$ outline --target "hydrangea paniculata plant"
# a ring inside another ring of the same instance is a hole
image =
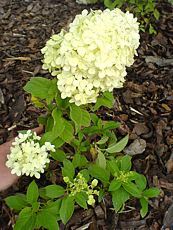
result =
[[[53,144],[52,146],[50,142],[45,142],[45,144],[41,146],[39,142],[40,138],[42,137],[37,136],[35,132],[28,130],[25,134],[19,133],[18,137],[16,137],[14,142],[12,143],[11,152],[8,156],[7,154],[7,159],[6,166],[10,168],[12,174],[16,174],[18,176],[24,175],[24,174],[28,176],[35,176],[36,178],[40,178],[40,173],[43,173],[47,163],[51,162],[50,161],[48,157],[48,152],[50,151],[54,152],[55,150],[54,146]]]
[[[41,51],[44,55],[43,68],[49,70],[53,76],[57,76],[58,80],[58,89],[60,90],[62,99],[69,97],[71,103],[73,102],[77,105],[91,103],[95,103],[99,94],[106,91],[112,92],[113,88],[118,88],[122,87],[125,80],[126,72],[126,68],[132,65],[134,61],[134,55],[137,55],[136,49],[139,47],[139,24],[132,14],[128,12],[124,13],[118,8],[111,11],[107,9],[103,11],[99,10],[89,12],[83,9],[82,14],[76,16],[73,22],[69,26],[69,30],[67,31],[62,30],[59,34],[54,34]]]

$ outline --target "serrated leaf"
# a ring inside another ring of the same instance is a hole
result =
[[[141,198],[140,199],[141,208],[140,211],[141,216],[143,219],[146,215],[148,211],[148,201],[144,198],[143,197]]]
[[[12,209],[17,210],[15,211],[20,211],[22,209],[28,205],[26,204],[28,204],[26,200],[26,196],[23,194],[18,194],[14,196],[10,196],[6,198],[5,199],[6,204]]]
[[[85,209],[87,209],[87,201],[88,197],[86,193],[82,192],[78,193],[75,195],[75,200],[78,205]]]
[[[150,188],[148,189],[143,192],[143,196],[145,196],[149,198],[153,198],[158,196],[160,194],[160,190],[157,188]]]
[[[37,97],[41,99],[48,99],[49,101],[52,100],[56,93],[57,89],[56,85],[56,81],[47,79],[46,78],[38,77],[32,77],[29,82],[25,85],[24,90],[36,97]]]
[[[82,126],[84,127],[88,127],[90,124],[91,120],[89,112],[85,110],[80,107],[75,105],[76,104],[71,104],[70,109],[70,116],[72,120],[73,120],[75,124],[76,132],[77,133]]]
[[[34,230],[35,225],[36,221],[36,213],[33,213],[32,209],[30,208],[32,207],[26,207],[20,212],[15,225],[14,228],[14,230],[22,230],[20,229]]]
[[[104,169],[97,165],[90,165],[88,171],[89,169],[89,172],[93,177],[98,179],[105,183],[108,183],[109,181],[109,176],[110,178],[109,172],[105,169]]]
[[[112,195],[112,200],[115,211],[117,212],[121,209],[122,209],[125,203],[129,198],[129,194],[121,187],[119,189],[111,193]]]
[[[62,197],[60,196],[64,195],[65,191],[64,188],[58,185],[49,185],[44,188],[45,190],[45,195],[50,198],[54,199],[55,198]]]
[[[69,177],[70,180],[72,180],[74,176],[75,172],[75,169],[71,161],[67,160],[65,160],[63,161],[63,165],[64,167],[62,169],[62,173],[63,177]]]
[[[69,197],[65,197],[62,201],[62,204],[60,210],[60,217],[63,223],[66,224],[71,217],[74,211],[74,202],[73,198],[68,196]]]
[[[59,212],[61,205],[62,200],[60,199],[57,200],[53,202],[52,201],[46,204],[47,205],[42,208],[44,209],[48,212],[54,214],[56,217],[59,213]]]
[[[36,185],[35,181],[32,181],[29,185],[27,190],[26,197],[27,201],[31,204],[37,201],[39,196],[39,193],[37,183]]]
[[[127,155],[126,155],[122,157],[121,160],[121,170],[126,172],[130,171],[130,170],[132,166],[131,160],[131,156]]]
[[[131,182],[127,182],[129,183],[122,183],[123,188],[130,194],[135,197],[140,198],[141,196],[141,192],[135,184]]]
[[[118,153],[122,151],[124,149],[128,142],[128,135],[126,135],[126,136],[116,143],[114,144],[116,145],[112,145],[112,146],[107,148],[106,151],[109,153]]]
[[[38,228],[43,227],[49,230],[59,230],[59,226],[57,221],[57,217],[51,213],[47,212],[49,211],[45,209],[43,209],[39,212],[38,213],[36,219],[36,221]]]

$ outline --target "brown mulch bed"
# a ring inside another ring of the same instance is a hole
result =
[[[150,202],[150,209],[146,218],[142,220],[139,214],[139,204],[132,201],[132,206],[136,205],[134,210],[128,209],[128,212],[117,215],[109,209],[109,201],[103,205],[97,205],[94,209],[90,209],[84,212],[80,209],[76,210],[73,217],[66,227],[61,226],[61,229],[76,229],[80,230],[85,229],[113,229],[149,229],[153,230],[160,229],[165,224],[173,224],[173,217],[163,220],[165,213],[173,202],[173,68],[173,7],[166,2],[161,1],[158,6],[161,13],[160,19],[157,23],[157,30],[158,34],[155,36],[150,36],[146,33],[141,34],[141,43],[135,63],[129,70],[126,83],[123,89],[115,90],[115,105],[112,110],[106,112],[111,119],[121,121],[122,125],[118,132],[123,133],[130,130],[130,143],[134,143],[135,140],[139,140],[139,143],[144,143],[142,147],[146,150],[141,154],[135,154],[133,162],[134,169],[146,176],[148,180],[149,186],[158,186],[161,190],[160,198],[154,199]],[[31,104],[29,96],[25,94],[22,88],[29,79],[34,76],[38,76],[51,77],[48,73],[41,68],[41,55],[40,50],[53,32],[58,33],[62,27],[65,27],[85,6],[79,5],[73,0],[0,0],[0,58],[0,144],[4,142],[15,134],[16,130],[33,128],[37,125],[37,117],[42,112]],[[23,192],[26,188],[29,182],[29,178],[23,178],[20,183],[14,186],[7,191],[0,194],[0,229],[12,229],[12,225],[14,220],[14,216],[2,201],[4,197],[15,192]],[[170,208],[170,216],[173,216],[173,210]],[[96,4],[92,9],[100,7]],[[105,110],[99,112],[105,115]]]

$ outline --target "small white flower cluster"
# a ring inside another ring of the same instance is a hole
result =
[[[96,179],[93,180],[91,184],[92,185],[88,185],[86,179],[81,175],[83,174],[78,173],[78,174],[72,183],[68,177],[64,177],[63,179],[64,181],[67,185],[70,192],[69,196],[75,196],[77,193],[84,192],[88,195],[88,198],[87,203],[92,206],[96,203],[95,202],[94,195],[99,195],[99,191],[93,189],[97,186],[98,182],[98,180]]]
[[[85,4],[85,5],[89,4],[93,4],[97,2],[99,0],[77,0],[75,1],[79,4]]]
[[[69,97],[71,103],[73,102],[77,105],[91,103],[95,103],[100,92],[111,91],[115,88],[119,88],[122,87],[125,80],[126,72],[126,68],[132,65],[134,61],[134,55],[137,55],[136,50],[139,45],[139,24],[130,12],[123,13],[120,9],[117,8],[112,10],[107,9],[103,11],[99,10],[91,11],[89,14],[87,10],[83,10],[81,14],[76,16],[73,22],[69,26],[69,31],[67,32],[63,30],[58,34],[53,35],[44,48],[41,50],[44,55],[43,68],[49,70],[53,76],[57,76],[58,80],[58,89],[60,90],[62,99]]]
[[[51,151],[55,152],[55,147],[49,142],[45,142],[45,144],[41,146],[40,147],[39,141],[41,137],[37,136],[35,132],[28,130],[25,134],[19,133],[18,137],[16,137],[14,142],[12,144],[11,151],[9,155],[7,155],[7,159],[6,166],[11,169],[11,173],[16,175],[19,176],[24,175],[24,174],[28,176],[35,176],[36,178],[40,178],[40,173],[43,173],[47,163],[51,162],[50,161],[48,157],[48,152]]]

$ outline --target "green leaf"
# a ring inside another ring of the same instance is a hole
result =
[[[109,187],[109,191],[114,191],[118,190],[121,186],[121,182],[116,179],[115,179],[113,180],[112,180]]]
[[[62,204],[60,210],[60,217],[63,223],[66,224],[71,217],[74,211],[74,202],[73,198],[68,196],[69,197],[65,197],[62,201]]]
[[[87,209],[87,201],[88,197],[86,193],[82,192],[78,193],[75,195],[75,200],[78,205],[85,209]]]
[[[49,211],[45,209],[43,209],[39,212],[38,212],[36,221],[37,225],[38,228],[43,227],[49,230],[59,230],[59,226],[57,221],[57,217],[51,213],[47,212]]]
[[[102,106],[104,106],[109,108],[113,108],[114,100],[113,94],[110,92],[104,92],[102,96],[98,98],[96,104],[94,106],[93,111],[99,110],[98,109]]]
[[[37,212],[38,211],[40,206],[40,202],[34,202],[32,205],[33,212]]]
[[[63,140],[68,143],[74,138],[73,134],[74,132],[73,127],[69,121],[66,121],[64,118],[64,129],[60,136],[62,139]]]
[[[74,132],[73,127],[69,121],[65,120],[62,116],[61,112],[57,109],[54,109],[52,113],[52,114],[54,121],[53,133],[55,137],[59,137],[64,141],[68,143],[74,138],[73,134]]]
[[[84,156],[80,154],[76,153],[73,158],[73,161],[72,162],[75,168],[79,167],[80,168],[84,166],[86,166],[87,162],[88,162],[85,156]]]
[[[109,137],[105,136],[103,136],[100,140],[96,142],[97,145],[101,145],[106,143],[108,141]]]
[[[75,172],[75,169],[71,161],[68,160],[64,160],[63,163],[64,167],[62,169],[62,173],[63,177],[69,177],[70,180],[72,180],[74,176]]]
[[[88,171],[89,169],[89,172],[93,177],[98,179],[105,183],[108,183],[109,181],[109,176],[110,178],[109,172],[105,169],[104,169],[97,165],[90,165]]]
[[[22,209],[27,206],[26,196],[23,194],[17,194],[19,195],[11,196],[10,196],[6,198],[5,199],[6,204],[12,209],[17,210],[15,211],[20,211]]]
[[[130,170],[132,166],[131,160],[131,156],[127,155],[125,157],[124,155],[121,159],[121,170],[126,172],[130,171]]]
[[[100,129],[96,126],[90,126],[92,127],[87,127],[83,129],[83,133],[86,134],[88,134],[90,136],[94,134],[98,134],[101,133]]]
[[[69,100],[68,98],[64,99],[61,98],[61,94],[58,90],[55,98],[55,99],[57,106],[61,108],[62,109],[67,109],[69,106],[70,105]]]
[[[27,191],[26,196],[27,201],[31,204],[37,201],[39,196],[38,186],[37,185],[34,180],[29,184]]]
[[[116,145],[112,145],[112,146],[107,148],[106,151],[109,153],[118,153],[122,151],[124,149],[128,142],[128,135],[127,135],[118,142],[114,144]]]
[[[60,197],[63,195],[64,195],[65,191],[64,188],[58,185],[49,185],[44,188],[45,190],[45,195],[50,198],[52,199]]]
[[[90,124],[91,120],[89,112],[85,110],[80,107],[75,105],[76,104],[71,104],[70,109],[70,117],[75,124],[76,132],[76,133],[80,130],[82,126],[84,127],[88,127]]]
[[[97,121],[98,123],[99,117],[94,113],[90,113],[91,119],[94,125],[97,125]]]
[[[55,151],[57,152],[51,152],[51,155],[53,159],[58,161],[63,162],[66,158],[66,154],[64,153],[65,152],[59,149],[57,150]]]
[[[47,119],[45,130],[45,132],[53,131],[52,130],[54,122],[53,118],[51,117],[53,116],[49,116]]]
[[[99,152],[96,160],[96,164],[100,166],[101,168],[106,169],[106,159],[104,154],[100,151]]]
[[[131,182],[127,182],[129,183],[122,183],[123,188],[130,194],[135,197],[140,198],[141,196],[141,192],[135,184]]]
[[[40,98],[41,99],[48,99],[49,101],[53,99],[55,95],[57,90],[56,81],[54,80],[50,80],[45,78],[39,77],[32,77],[29,82],[25,85],[24,90],[36,97]]]
[[[103,126],[103,129],[106,130],[110,130],[118,128],[120,126],[120,122],[110,121],[106,121]]]
[[[153,13],[156,20],[158,20],[160,16],[160,14],[158,10],[156,8]]]
[[[151,188],[148,189],[143,192],[143,196],[145,196],[149,198],[153,198],[158,196],[160,194],[160,190],[157,188],[153,188],[155,187]]]
[[[140,211],[141,216],[143,219],[146,215],[148,211],[148,201],[144,198],[143,197],[141,198],[140,199],[141,208]]]
[[[136,177],[135,178],[135,182],[140,190],[142,191],[146,188],[147,182],[146,177],[143,175],[137,173]]]
[[[36,221],[36,213],[33,212],[31,208],[32,207],[26,207],[20,212],[15,225],[14,228],[14,230],[34,230]]]
[[[98,202],[100,203],[103,199],[105,195],[105,191],[102,189],[99,190]]]
[[[111,160],[107,161],[107,167],[109,171],[110,171],[113,176],[118,176],[120,169],[119,171],[118,165],[116,161],[117,160]]]
[[[46,142],[50,142],[53,143],[53,141],[57,138],[54,134],[54,133],[50,131],[45,133],[44,133],[42,137],[41,138],[40,143],[43,144]]]
[[[31,99],[31,101],[34,105],[35,106],[39,108],[44,108],[45,106],[45,104],[41,102],[41,100],[36,97],[32,96]]]
[[[88,182],[90,178],[89,171],[86,169],[84,169],[80,171],[80,175],[81,173],[82,175],[86,180]]]
[[[56,216],[60,213],[59,212],[61,205],[62,200],[60,199],[57,200],[53,202],[51,201],[50,203],[50,201],[46,204],[47,205],[42,208],[44,209],[48,212],[51,213]]]
[[[59,148],[66,142],[63,140],[59,137],[57,138],[52,141],[53,146],[54,145],[57,150]],[[54,134],[53,133],[53,135],[54,135]]]
[[[115,211],[118,212],[122,207],[123,209],[123,207],[125,203],[129,198],[129,194],[121,187],[119,189],[111,193],[112,195],[112,200]]]
[[[150,23],[149,25],[149,34],[157,34],[156,30],[154,28]]]

